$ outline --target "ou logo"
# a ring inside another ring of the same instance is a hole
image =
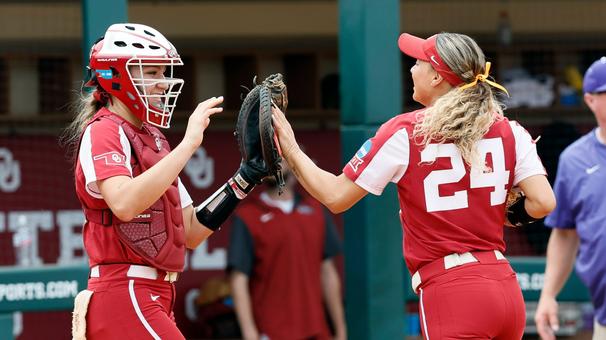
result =
[[[21,181],[21,175],[20,166],[19,162],[13,159],[13,156],[10,150],[6,148],[0,148],[0,190],[4,192],[14,192],[20,187]]]
[[[116,163],[121,163],[122,161],[121,157],[117,154],[113,153],[115,154],[112,154],[112,160]]]
[[[188,175],[191,182],[197,189],[207,189],[214,181],[214,161],[207,153],[205,149],[202,147],[197,150],[187,163],[183,171]]]

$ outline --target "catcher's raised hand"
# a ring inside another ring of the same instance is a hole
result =
[[[223,111],[223,108],[218,106],[223,103],[223,96],[218,97],[212,97],[198,104],[196,108],[189,118],[185,134],[183,138],[183,142],[189,143],[192,147],[197,148],[202,143],[205,129],[207,128],[210,122],[210,116],[216,113]]]
[[[283,157],[288,160],[290,156],[291,156],[301,150],[296,140],[294,132],[290,124],[283,113],[278,107],[274,106],[272,108],[272,117],[273,123],[279,142]]]

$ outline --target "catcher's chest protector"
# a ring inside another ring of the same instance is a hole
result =
[[[162,197],[146,210],[129,222],[122,222],[114,218],[111,225],[123,243],[156,268],[171,272],[183,270],[185,255],[185,235],[180,198],[177,181],[176,179]],[[161,160],[170,150],[168,143],[162,134],[155,128],[147,126],[151,134],[144,134],[136,133],[129,124],[112,114],[99,117],[101,119],[109,119],[121,126],[130,143],[135,164],[131,164],[133,177],[137,176]]]

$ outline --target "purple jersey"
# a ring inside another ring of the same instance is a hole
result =
[[[606,145],[599,141],[596,134],[598,130],[594,130],[582,137],[564,150],[560,157],[554,189],[557,200],[557,207],[545,220],[546,225],[553,228],[575,228],[580,238],[580,246],[576,264],[577,274],[590,290],[598,321],[602,324],[606,324],[606,260],[606,196]]]

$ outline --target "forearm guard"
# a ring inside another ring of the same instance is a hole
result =
[[[201,224],[212,230],[217,230],[233,211],[240,201],[245,198],[250,191],[254,188],[253,182],[247,181],[240,172],[231,178],[217,191],[195,209],[196,217]]]
[[[525,208],[525,203],[526,197],[522,197],[510,206],[507,211],[507,219],[513,226],[518,227],[538,221],[539,219],[533,217],[529,215]]]

